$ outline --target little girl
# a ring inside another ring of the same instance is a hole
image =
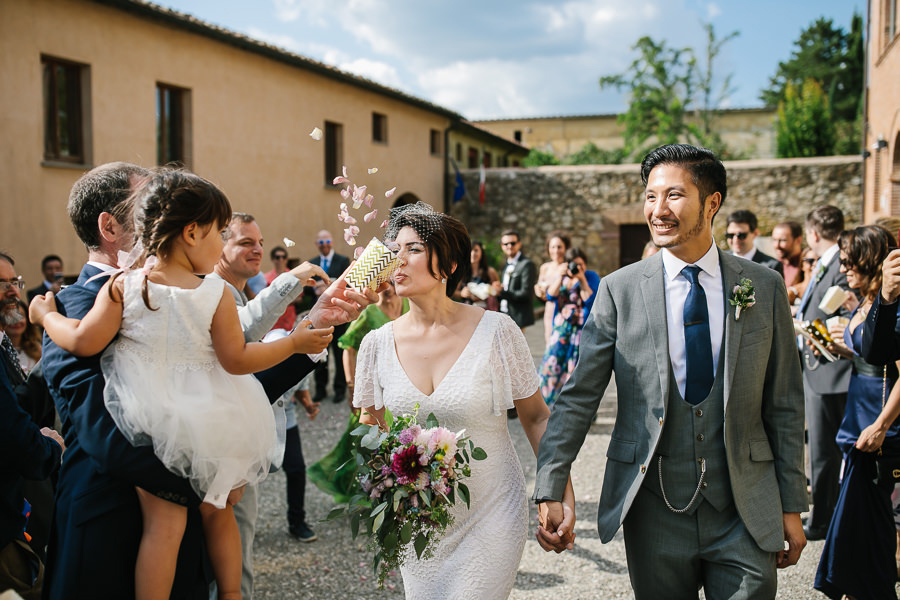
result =
[[[245,343],[233,295],[220,278],[198,278],[196,274],[211,273],[225,246],[221,233],[231,220],[231,207],[225,195],[212,184],[189,172],[169,171],[155,174],[132,195],[138,241],[147,256],[143,269],[114,276],[102,288],[92,309],[82,320],[68,319],[57,313],[52,293],[36,298],[30,308],[32,319],[41,323],[56,345],[78,356],[91,356],[108,347],[100,360],[105,378],[104,400],[119,429],[134,444],[153,444],[155,453],[170,471],[187,478],[203,500],[200,511],[220,598],[240,598],[241,560],[240,538],[231,505],[226,504],[230,491],[264,479],[272,462],[280,460],[273,412],[260,383],[249,374],[271,367],[295,353],[317,353],[328,347],[333,329],[310,329],[305,321],[288,336],[270,343]],[[135,581],[137,599],[170,597],[177,556],[186,521],[187,509],[137,488],[143,516],[143,534],[137,558]]]

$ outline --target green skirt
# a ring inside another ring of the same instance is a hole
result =
[[[335,447],[321,459],[307,468],[307,477],[312,482],[322,491],[332,496],[337,504],[347,503],[353,495],[360,492],[361,488],[356,477],[356,463],[355,459],[356,451],[360,438],[349,435],[359,424],[359,417],[351,412],[347,427]]]

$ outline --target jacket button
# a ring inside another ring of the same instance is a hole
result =
[[[642,474],[646,472],[646,465],[643,465],[643,463],[640,467],[640,471]]]
[[[696,439],[699,441],[703,441],[704,439],[704,435],[702,434],[698,434]]]
[[[703,415],[703,413],[702,409],[696,409],[695,414],[698,417],[702,417]]]

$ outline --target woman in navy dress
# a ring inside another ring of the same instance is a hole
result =
[[[847,597],[857,600],[896,598],[897,567],[895,557],[897,539],[892,510],[891,497],[894,486],[892,482],[877,482],[876,462],[878,449],[886,457],[900,457],[900,386],[893,390],[898,374],[897,364],[891,363],[884,367],[867,363],[858,355],[862,346],[863,323],[881,286],[881,265],[896,240],[885,230],[877,226],[865,226],[843,232],[839,238],[841,271],[846,274],[849,286],[856,290],[861,300],[854,310],[847,326],[834,326],[830,330],[837,341],[830,348],[853,362],[844,418],[836,438],[845,458],[840,492],[818,568],[814,587],[833,599]]]

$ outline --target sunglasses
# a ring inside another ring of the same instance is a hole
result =
[[[846,270],[850,270],[855,268],[855,263],[849,259],[841,259],[839,260],[840,266],[841,266],[845,268]]]
[[[321,245],[330,244],[332,243],[332,240],[328,239],[325,239],[321,240],[317,240],[317,242],[316,243],[321,246]]]
[[[803,258],[802,261],[810,265],[813,265],[818,260],[814,258]]]
[[[730,240],[735,237],[742,241],[746,239],[749,234],[748,232],[744,232],[740,233],[726,233],[725,236],[727,240]]]
[[[288,258],[287,255],[275,255],[274,257],[273,255],[273,260],[285,260]]]
[[[511,247],[516,245],[520,242],[516,241],[514,242],[505,242],[501,243],[501,246],[506,247]]]

